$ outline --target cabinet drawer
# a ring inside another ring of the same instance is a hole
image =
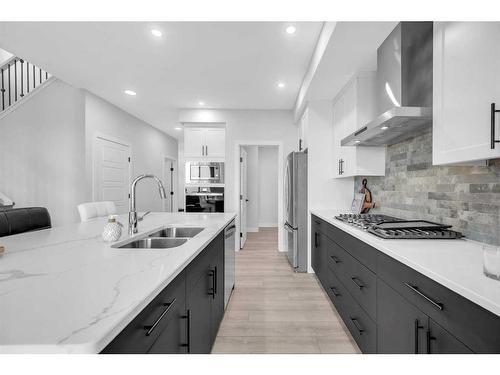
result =
[[[331,224],[327,223],[324,223],[320,230],[365,266],[372,271],[376,273],[377,261],[377,256],[378,250],[363,242]]]
[[[405,298],[429,316],[437,323],[477,353],[500,353],[500,317],[490,312],[425,276],[384,254],[379,253],[378,260],[378,276],[385,281]]]
[[[183,270],[155,299],[142,310],[139,314],[102,352],[110,354],[114,353],[125,354],[129,353],[144,354],[148,351],[159,337],[163,330],[168,326],[170,321],[179,319],[179,305],[184,305],[185,295],[185,274]]]
[[[329,267],[340,280],[359,304],[370,316],[374,320],[376,320],[376,286],[377,280],[376,275],[363,265],[346,251],[334,242],[327,238],[327,262]]]
[[[345,287],[334,274],[330,272],[328,285],[326,286],[326,290],[332,301],[347,327],[363,353],[376,353],[376,325],[365,312],[357,303]]]

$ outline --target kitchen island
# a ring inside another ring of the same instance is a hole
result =
[[[101,233],[107,218],[101,218],[83,223],[77,223],[45,230],[0,238],[0,245],[5,246],[5,253],[0,256],[0,353],[99,353],[163,290],[219,235],[236,215],[231,213],[209,214],[165,213],[152,213],[139,223],[139,233],[131,237],[140,237],[165,226],[179,226],[204,227],[203,231],[180,246],[168,249],[120,249],[102,240]],[[118,244],[130,241],[125,229]],[[118,218],[123,223],[128,222],[125,214]]]

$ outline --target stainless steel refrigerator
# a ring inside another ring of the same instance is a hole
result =
[[[285,168],[285,224],[287,252],[288,260],[296,272],[307,272],[307,151],[303,152],[293,152],[288,155]]]

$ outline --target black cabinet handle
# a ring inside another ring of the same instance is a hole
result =
[[[154,323],[153,325],[149,326],[144,326],[144,329],[147,330],[146,335],[147,336],[151,335],[154,330],[160,322],[169,311],[172,307],[176,301],[175,297],[170,303],[164,303],[163,305],[168,307],[162,312],[162,313],[159,317]]]
[[[331,290],[334,296],[337,297],[341,295],[337,290],[335,287],[330,287]]]
[[[314,234],[314,244],[315,248],[317,248],[319,244],[318,243],[318,234],[316,231]]]
[[[336,264],[341,263],[343,262],[340,260],[340,259],[333,255],[330,256],[330,257]]]
[[[352,277],[351,279],[352,281],[360,290],[364,288],[366,286],[359,282],[360,280],[356,277]]]
[[[497,110],[496,107],[495,103],[491,103],[491,149],[495,149],[495,143],[500,143],[500,140],[496,140],[495,137],[496,137],[495,133],[496,113],[500,112],[500,110]]]
[[[302,139],[299,139],[299,151],[302,151]]]
[[[443,310],[444,307],[443,304],[435,301],[420,291],[417,286],[413,286],[408,283],[405,282],[404,285],[421,297],[430,303],[436,308],[440,310]]]
[[[415,345],[414,352],[416,354],[420,353],[419,352],[419,334],[418,330],[424,327],[419,324],[419,320],[417,319],[415,319],[414,324],[414,336],[415,334],[414,341]]]
[[[213,297],[215,300],[215,296],[217,293],[217,268],[215,265],[214,269],[213,288],[214,292]]]
[[[181,345],[182,347],[186,347],[187,348],[187,352],[189,355],[190,351],[190,345],[191,339],[190,341],[191,323],[191,313],[189,309],[186,311],[186,315],[183,315],[182,318],[187,320],[186,330],[187,342],[188,343],[182,344]]]
[[[212,284],[211,288],[209,288],[208,294],[214,297],[215,299],[215,290],[214,283],[215,277],[214,270],[210,270],[208,276],[212,278]]]
[[[358,319],[350,317],[350,319],[358,331],[358,332],[361,336],[365,331],[360,324],[358,320]]]
[[[436,340],[436,338],[431,335],[431,332],[429,328],[426,333],[427,349],[427,354],[431,354],[432,351],[431,346],[431,342],[432,340]]]

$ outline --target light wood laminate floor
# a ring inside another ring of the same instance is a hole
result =
[[[359,353],[359,349],[324,291],[320,286],[314,274],[293,273],[285,254],[277,251],[277,228],[262,228],[256,233],[248,233],[248,238],[244,248],[236,254],[236,285],[217,336],[212,352],[217,354],[238,353]]]

